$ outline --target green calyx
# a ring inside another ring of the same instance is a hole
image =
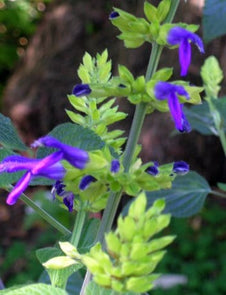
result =
[[[170,221],[170,216],[160,213],[164,208],[162,200],[155,202],[153,206],[146,211],[146,205],[147,201],[144,193],[141,193],[132,204],[126,217],[119,217],[116,230],[108,233],[105,236],[107,250],[104,253],[99,242],[89,251],[91,252],[81,255],[81,261],[90,271],[94,277],[94,281],[98,284],[105,287],[110,288],[118,292],[124,292],[129,291],[142,293],[150,290],[153,286],[153,282],[159,275],[153,273],[157,265],[161,260],[166,252],[163,249],[174,240],[174,236],[168,236],[160,238],[154,239],[153,236],[167,226]],[[153,225],[148,234],[146,224]],[[140,215],[138,216],[137,211]]]
[[[114,12],[119,15],[116,17],[110,18],[112,24],[118,28],[121,33],[118,37],[121,41],[122,39],[126,48],[136,48],[141,46],[145,41],[150,43],[155,42],[160,45],[166,46],[170,48],[176,48],[167,43],[167,36],[170,29],[176,26],[182,27],[193,32],[198,29],[198,25],[188,25],[184,23],[171,24],[166,21],[169,12],[171,8],[172,2],[171,0],[162,0],[157,7],[156,7],[147,1],[144,2],[144,14],[146,18],[139,18],[118,8],[114,8]]]

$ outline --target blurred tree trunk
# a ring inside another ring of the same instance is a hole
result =
[[[58,124],[69,120],[65,112],[65,108],[70,108],[66,95],[71,93],[73,85],[79,82],[76,73],[79,64],[85,51],[93,55],[108,48],[110,57],[113,61],[114,72],[118,71],[116,65],[120,63],[128,66],[135,75],[144,74],[151,49],[149,43],[136,50],[128,50],[124,48],[122,42],[115,38],[118,32],[111,24],[108,19],[108,15],[111,11],[113,5],[127,10],[138,15],[142,15],[143,5],[143,0],[112,1],[92,0],[76,0],[54,0],[48,8],[44,17],[17,68],[9,80],[5,91],[3,105],[4,113],[11,117],[17,126],[26,142],[30,143],[33,139],[45,134]],[[224,157],[220,146],[214,137],[203,137],[194,132],[190,134],[172,137],[168,137],[174,127],[169,115],[165,114],[155,113],[146,119],[141,139],[144,146],[142,156],[144,160],[157,160],[161,163],[182,159],[190,162],[192,169],[196,169],[214,181],[222,175]],[[200,12],[182,1],[176,19],[190,23],[200,23]],[[201,84],[199,72],[204,59],[196,49],[194,50],[188,79],[194,84]],[[174,66],[175,78],[179,80],[179,72],[177,50],[170,50],[165,49],[159,66]],[[124,129],[128,130],[130,125],[133,112],[133,108],[123,99],[120,103],[121,108],[130,114],[124,124]],[[217,41],[207,48],[207,52],[214,49],[216,56],[221,57],[222,45]],[[219,159],[220,167],[212,164],[213,157]]]

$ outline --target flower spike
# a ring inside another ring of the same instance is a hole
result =
[[[188,98],[189,100],[189,95],[182,85],[176,85],[166,82],[158,82],[155,86],[154,93],[155,91],[155,95],[158,100],[162,100],[167,99],[170,112],[172,116],[175,123],[175,127],[181,132],[190,132],[191,128],[189,123],[186,118],[184,113],[183,112],[183,105],[179,103],[178,95],[185,96],[187,100]]]
[[[196,34],[185,29],[181,27],[175,27],[171,29],[170,29],[168,33],[167,40],[168,43],[173,46],[175,45],[179,45],[179,60],[181,67],[181,76],[186,76],[191,60],[191,46],[190,42],[193,42],[198,48],[201,53],[204,53],[204,46],[202,41],[200,37]]]

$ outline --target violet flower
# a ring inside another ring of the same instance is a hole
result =
[[[96,181],[96,177],[95,179],[94,177],[90,175],[87,175],[83,177],[80,182],[79,187],[80,190],[85,190],[89,187],[91,183]]]
[[[91,92],[91,90],[88,84],[79,84],[75,85],[72,91],[72,95],[73,94],[78,97],[80,96],[84,96],[90,94]]]
[[[23,170],[28,170],[18,182],[8,196],[6,202],[7,204],[11,205],[15,204],[18,199],[28,186],[31,180],[36,177],[45,177],[51,179],[58,180],[62,180],[66,172],[64,168],[60,162],[62,160],[66,160],[72,165],[80,169],[84,168],[89,159],[87,152],[77,148],[62,143],[56,139],[48,136],[46,136],[36,141],[32,146],[36,147],[44,144],[45,146],[57,148],[59,150],[55,152],[42,159],[32,159],[17,155],[7,156],[0,164],[0,173],[4,172],[11,173]]]
[[[63,178],[66,172],[63,166],[59,162],[62,158],[62,152],[56,152],[40,160],[36,159],[30,159],[25,157],[19,156],[10,156],[4,159],[0,164],[0,172],[6,172],[11,173],[16,172],[22,170],[28,170],[18,182],[8,196],[6,202],[9,206],[15,204],[18,199],[28,186],[30,182],[33,178],[42,176],[47,178],[52,179],[58,180]]]
[[[158,100],[163,100],[167,99],[170,112],[172,116],[175,123],[175,127],[181,132],[190,132],[191,128],[189,123],[186,118],[184,113],[183,112],[183,105],[179,102],[178,95],[185,96],[187,100],[188,98],[189,100],[189,95],[187,91],[185,90],[183,86],[179,85],[175,85],[167,82],[158,82],[155,86],[154,90],[155,96]]]
[[[120,16],[120,14],[118,12],[114,11],[110,13],[109,18],[111,20],[116,18]]]
[[[89,157],[87,152],[78,148],[70,146],[60,142],[60,141],[50,136],[45,136],[35,141],[32,145],[32,147],[38,147],[43,146],[55,148],[59,149],[62,154],[62,158],[67,161],[73,166],[74,166],[79,169],[83,169],[88,161],[89,161]]]
[[[75,197],[73,193],[69,191],[66,191],[64,190],[65,186],[63,182],[59,180],[58,179],[52,189],[51,193],[52,193],[54,199],[56,198],[56,194],[61,197],[63,198],[63,202],[68,209],[70,213],[71,212],[73,211],[74,199]]]
[[[120,162],[116,159],[115,159],[111,161],[111,166],[110,171],[113,173],[117,173],[119,171],[120,167]]]
[[[175,27],[171,29],[170,29],[168,33],[167,40],[168,44],[173,45],[171,46],[178,45],[179,45],[179,60],[181,67],[181,76],[185,76],[187,73],[191,60],[191,46],[190,42],[193,42],[198,48],[201,53],[204,53],[204,46],[202,41],[200,37],[196,34],[185,29],[181,27]]]
[[[179,162],[174,162],[173,166],[173,170],[172,171],[177,174],[180,175],[184,175],[189,172],[189,164],[185,163],[187,162],[181,161],[177,161]]]
[[[150,166],[144,171],[153,176],[155,176],[159,173],[158,166],[159,166],[158,162],[155,161],[154,163],[155,164]]]

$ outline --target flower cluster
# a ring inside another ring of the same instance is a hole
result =
[[[23,170],[26,170],[26,172],[18,182],[8,196],[6,201],[8,205],[12,205],[16,203],[21,194],[25,191],[32,179],[40,176],[58,181],[63,179],[66,172],[63,166],[60,161],[65,160],[75,167],[79,169],[83,169],[86,165],[89,160],[89,157],[87,152],[78,148],[67,145],[54,138],[49,136],[45,136],[36,141],[32,146],[33,147],[43,146],[55,148],[58,150],[42,159],[33,159],[25,157],[18,155],[14,155],[6,157],[0,164],[0,173],[4,172],[11,173]]]

